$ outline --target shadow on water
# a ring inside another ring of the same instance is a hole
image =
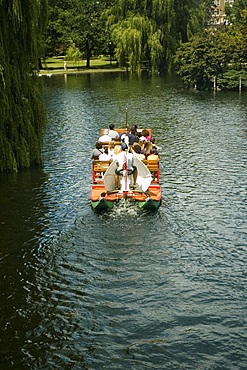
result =
[[[21,363],[24,356],[21,352],[22,345],[27,340],[26,331],[29,327],[31,317],[35,317],[33,304],[29,293],[34,290],[35,272],[30,266],[36,259],[35,255],[39,241],[45,228],[45,215],[47,210],[42,201],[43,197],[42,188],[47,179],[45,173],[41,170],[33,168],[16,173],[12,173],[0,174],[0,192],[1,196],[0,219],[0,289],[1,301],[0,310],[1,314],[0,327],[1,335],[0,339],[1,345],[0,367],[6,369],[14,367],[23,368]]]

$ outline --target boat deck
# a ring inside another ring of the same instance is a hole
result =
[[[104,197],[106,200],[111,201],[115,201],[119,199],[126,198],[133,198],[138,201],[144,201],[148,198],[150,197],[155,201],[159,201],[161,198],[161,194],[160,185],[156,184],[151,184],[146,192],[140,192],[133,190],[134,191],[122,192],[117,190],[111,192],[107,192],[103,184],[93,184],[92,187],[91,191],[90,198],[92,201],[96,201],[100,199],[98,198]]]

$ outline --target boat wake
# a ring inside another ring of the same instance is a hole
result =
[[[116,206],[112,208],[111,213],[114,216],[125,215],[129,215],[134,216],[139,214],[141,210],[137,208],[135,202],[132,201],[134,200],[126,199],[119,199],[119,201],[114,205]]]

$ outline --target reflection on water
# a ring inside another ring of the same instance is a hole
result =
[[[44,169],[25,171],[16,175],[2,174],[0,178],[1,202],[0,218],[1,324],[1,348],[0,369],[38,369],[62,368],[69,369],[148,369],[152,368],[177,369],[246,369],[246,275],[245,263],[247,239],[246,230],[246,96],[235,93],[200,93],[184,91],[178,81],[161,76],[136,79],[123,74],[101,74],[82,75],[54,76],[45,80],[45,99],[47,107],[48,127],[43,150]],[[163,202],[157,213],[144,212],[133,205],[120,204],[113,211],[100,214],[94,213],[90,207],[89,198],[91,169],[89,156],[101,129],[113,121],[119,128],[125,125],[125,107],[129,110],[129,121],[141,127],[151,127],[161,152]]]

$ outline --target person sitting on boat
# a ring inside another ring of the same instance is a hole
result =
[[[113,152],[113,153],[112,157],[113,161],[117,158],[117,156],[121,151],[121,145],[115,145]]]
[[[156,151],[156,155],[157,153],[159,155],[158,151],[162,148],[160,146],[159,148],[156,144],[156,141],[154,137],[151,137],[150,141],[153,145],[153,147]]]
[[[115,171],[115,188],[118,189],[119,177],[119,175],[122,175],[124,170],[127,169],[128,171],[128,175],[129,175],[133,174],[133,178],[134,182],[133,187],[137,186],[136,185],[137,175],[137,168],[133,164],[134,159],[133,154],[128,151],[128,147],[126,143],[122,143],[121,147],[122,151],[116,156],[116,160],[117,168]],[[126,164],[126,168],[124,168],[125,163]]]
[[[109,131],[106,129],[103,131],[103,135],[98,139],[98,141],[103,142],[110,142],[112,139],[108,134]]]
[[[91,159],[96,160],[98,160],[100,155],[103,153],[102,144],[101,142],[97,141],[95,145],[95,147],[92,152],[91,155]]]
[[[150,154],[147,156],[147,160],[154,160],[158,161],[159,159],[159,155],[157,153],[155,148],[153,148],[150,150]]]
[[[150,141],[146,141],[142,150],[141,149],[141,153],[145,155],[146,159],[147,159],[147,158],[150,153],[151,149],[153,149],[153,146],[151,142]]]
[[[108,153],[108,149],[107,147],[105,148],[104,149],[102,154],[100,154],[99,159],[101,161],[108,161],[112,160],[112,158],[110,154]]]
[[[151,137],[149,134],[149,131],[147,129],[143,129],[141,133],[142,135],[140,138],[141,141],[150,141]]]
[[[119,135],[117,131],[115,131],[115,124],[111,124],[109,125],[109,129],[108,136],[110,136],[113,140],[117,140],[115,141],[119,140]]]
[[[139,159],[141,160],[145,160],[145,155],[141,153],[141,146],[137,143],[136,142],[133,146],[132,151],[134,157]]]
[[[133,126],[133,128],[132,126],[130,130],[129,141],[129,145],[134,145],[134,144],[139,142],[139,137],[137,136],[137,132],[135,126]]]
[[[122,142],[127,144],[128,147],[130,139],[130,138],[134,136],[135,135],[132,135],[130,131],[131,131],[130,128],[131,127],[126,127],[125,130],[125,132],[121,133],[120,136],[120,141],[122,141]]]
[[[133,125],[132,127],[135,131],[137,133],[138,126],[137,125]]]
[[[108,149],[108,153],[111,157],[112,159],[113,157],[115,145],[115,141],[113,139],[110,143],[109,141]]]

